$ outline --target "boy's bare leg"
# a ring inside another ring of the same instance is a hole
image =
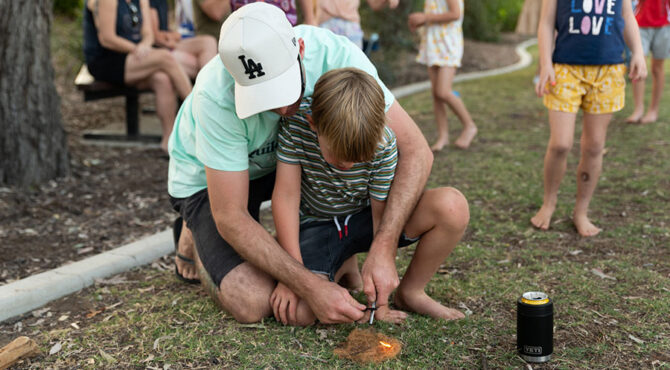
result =
[[[536,227],[543,230],[547,230],[550,226],[551,218],[556,207],[559,187],[566,170],[567,164],[567,156],[573,144],[573,139],[576,117],[576,113],[569,113],[549,110],[550,138],[544,160],[544,190],[543,203],[541,208],[531,219],[531,223]]]
[[[438,76],[439,67],[428,67],[428,71],[431,82],[433,101],[433,107],[438,136],[431,148],[432,151],[436,152],[441,150],[449,144],[448,122],[445,101],[440,96],[440,90],[439,92],[440,85],[438,81],[439,75]]]
[[[406,226],[405,232],[409,237],[421,235],[421,239],[417,247],[411,262],[394,296],[394,302],[397,307],[433,317],[450,320],[464,318],[463,314],[458,310],[446,307],[427,295],[424,290],[427,284],[443,262],[456,246],[461,239],[469,221],[469,210],[466,198],[457,189],[444,187],[425,191]]]
[[[355,255],[345,261],[335,275],[335,281],[337,282],[342,286],[353,292],[358,292],[362,291],[363,285],[362,279],[360,271],[358,267],[358,262]]]
[[[178,241],[177,250],[178,253],[187,258],[195,259],[195,246],[191,232],[187,227],[184,220],[182,227],[182,230]],[[198,279],[198,273],[195,265],[187,262],[175,256],[175,263],[180,274],[186,279]]]
[[[662,94],[664,87],[664,59],[652,59],[652,76],[653,78],[652,95],[651,103],[645,115],[641,119],[639,123],[646,124],[655,122],[658,118],[658,113]]]
[[[633,99],[634,103],[634,108],[633,112],[626,120],[627,123],[639,123],[644,113],[644,106],[645,84],[645,79],[640,79],[642,80],[632,82]]]
[[[601,172],[602,166],[603,152],[605,145],[607,128],[612,118],[612,114],[589,114],[585,113],[580,146],[581,156],[577,171],[577,197],[573,215],[573,220],[579,234],[583,236],[593,236],[599,233],[601,229],[592,224],[587,215],[589,204],[591,200]]]
[[[277,282],[269,275],[263,272],[247,262],[242,263],[229,272],[223,279],[219,287],[215,284],[201,262],[194,248],[194,254],[196,265],[202,286],[214,301],[221,309],[230,314],[240,323],[252,323],[259,322],[264,318],[272,315],[272,310],[269,301],[270,296]]]
[[[461,149],[467,149],[470,145],[477,133],[477,128],[468,111],[462,99],[454,94],[452,88],[453,81],[456,71],[456,67],[430,67],[437,68],[437,88],[435,88],[438,97],[446,103],[459,119],[463,126],[463,129],[459,137],[454,144]]]

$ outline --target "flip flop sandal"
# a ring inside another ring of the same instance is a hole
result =
[[[196,261],[183,255],[178,252],[178,242],[181,234],[183,223],[182,217],[177,217],[174,222],[173,227],[173,237],[175,248],[176,257],[184,262],[194,265]],[[175,262],[175,274],[179,280],[191,284],[199,284],[201,280],[197,279],[188,279],[179,273],[177,266]]]

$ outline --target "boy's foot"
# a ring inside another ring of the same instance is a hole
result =
[[[362,279],[360,272],[356,269],[356,270],[352,272],[348,272],[343,275],[339,281],[339,285],[345,288],[354,293],[361,292],[363,288],[363,284]]]
[[[550,225],[551,220],[555,207],[551,207],[544,205],[541,208],[531,220],[532,225],[537,228],[543,230],[548,230]]]
[[[185,279],[189,280],[196,279],[199,277],[194,263],[192,262],[194,258],[194,250],[195,246],[192,235],[189,229],[184,226],[181,228],[181,232],[178,238],[177,247],[177,256],[175,256],[175,262],[178,274]]]
[[[401,309],[414,312],[435,318],[449,320],[454,320],[461,319],[465,317],[463,313],[455,309],[449,308],[432,299],[423,291],[408,294],[397,290],[394,299],[394,304]]]
[[[459,137],[454,143],[458,148],[463,149],[467,149],[470,145],[477,133],[477,127],[473,124],[465,127],[464,128]]]
[[[640,123],[640,121],[643,115],[643,111],[634,111],[630,116],[626,118],[625,122],[631,124],[635,124]]]
[[[656,112],[648,111],[639,121],[639,123],[643,124],[647,124],[655,122],[658,118],[658,113]]]
[[[581,236],[586,237],[595,236],[603,230],[591,223],[587,216],[573,216],[573,221],[576,228],[578,232]]]
[[[408,315],[405,311],[395,310],[390,309],[388,305],[384,305],[386,306],[381,306],[376,310],[375,315],[375,320],[379,320],[381,321],[388,322],[396,324],[399,324],[405,321]],[[366,316],[369,321],[369,315],[366,315]]]
[[[448,145],[449,141],[448,137],[443,137],[445,138],[438,138],[438,140],[431,146],[431,150],[434,152],[438,152],[442,150],[444,147]]]

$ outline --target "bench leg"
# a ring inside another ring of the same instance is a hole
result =
[[[90,140],[118,141],[147,142],[157,143],[161,141],[161,137],[158,135],[141,135],[139,128],[139,94],[135,92],[130,92],[126,94],[126,134],[116,134],[88,133],[84,134],[84,138]]]

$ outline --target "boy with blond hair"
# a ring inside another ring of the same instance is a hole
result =
[[[281,123],[278,140],[276,181],[272,197],[272,207],[279,244],[294,258],[320,277],[334,281],[347,276],[351,286],[360,287],[362,283],[355,259],[356,254],[368,251],[378,227],[398,160],[395,134],[386,124],[383,92],[376,80],[365,72],[352,67],[328,71],[316,83],[312,99],[304,98],[299,113]],[[413,258],[394,296],[394,303],[397,308],[448,320],[463,318],[462,312],[444,306],[424,293],[425,286],[462,237],[469,219],[468,205],[463,195],[455,189],[444,187],[424,192],[398,240],[398,246],[403,247],[419,241]],[[290,325],[310,325],[316,318],[305,302],[280,281],[271,296],[271,306],[277,320]],[[400,323],[407,314],[384,305],[378,308],[375,318]],[[367,258],[363,270],[368,266]]]

